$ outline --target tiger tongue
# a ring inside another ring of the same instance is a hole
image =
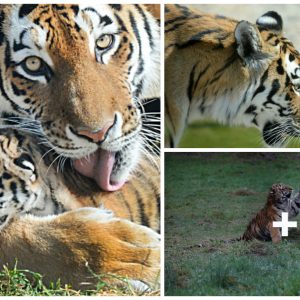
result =
[[[95,153],[91,154],[89,158],[85,158],[73,160],[73,164],[76,171],[85,176],[94,179],[101,189],[105,191],[115,191],[121,188],[125,182],[124,181],[116,182],[111,182],[110,178],[114,164],[115,160],[115,153],[106,151],[99,148]]]

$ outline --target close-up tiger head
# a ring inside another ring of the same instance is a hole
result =
[[[246,21],[242,21],[237,24],[235,31],[236,47],[242,63],[247,67],[250,76],[254,82],[259,81],[259,85],[250,83],[248,88],[244,95],[246,100],[247,93],[252,93],[251,97],[251,101],[244,112],[247,118],[251,117],[251,122],[262,130],[264,141],[270,146],[283,146],[290,137],[300,137],[300,55],[291,42],[282,35],[283,27],[283,22],[281,16],[275,12],[271,11],[257,19],[255,26]]]
[[[93,4],[93,6],[71,5],[0,5],[0,57],[1,75],[0,88],[2,124],[9,124],[17,126],[38,136],[41,141],[61,157],[71,158],[74,167],[80,174],[94,179],[103,190],[112,191],[121,187],[128,178],[129,174],[139,161],[139,155],[143,150],[143,131],[142,127],[143,113],[141,109],[143,99],[159,96],[159,28],[157,20],[147,11],[148,7],[143,5],[111,5]]]
[[[300,55],[290,40],[285,37],[282,17],[277,12],[269,11],[264,14],[253,23],[245,20],[238,21],[226,16],[199,11],[193,7],[167,4],[165,14],[165,81],[166,101],[165,110],[166,114],[167,142],[171,147],[177,147],[183,134],[186,125],[196,121],[213,120],[225,125],[256,127],[260,131],[263,143],[257,144],[275,147],[287,146],[290,141],[300,137]],[[190,127],[182,147],[198,146],[198,144],[187,137],[194,133],[195,127],[199,128],[199,135],[204,134],[203,139],[198,143],[202,146],[215,146],[214,142],[205,144],[205,122]],[[217,5],[199,6],[200,9],[212,9],[214,13],[222,13],[222,7]],[[234,6],[224,9],[238,19],[239,14],[234,12]],[[246,8],[242,6],[243,18],[250,18],[251,13],[246,14]],[[291,28],[292,20],[287,19],[288,26]],[[290,28],[287,34],[292,35]]]

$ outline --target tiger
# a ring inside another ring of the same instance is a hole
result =
[[[290,41],[282,35],[283,23],[281,16],[272,10],[257,18],[256,25],[244,20],[239,21],[219,15],[206,14],[185,6],[167,4],[165,8],[165,105],[166,147],[177,147],[185,128],[188,123],[205,118],[210,118],[220,123],[232,125],[254,126],[260,130],[264,146],[270,147],[284,147],[291,138],[299,137],[300,77],[300,58],[299,53]]]
[[[0,5],[0,230],[0,263],[12,268],[18,260],[18,267],[42,274],[46,284],[60,279],[62,284],[69,284],[75,289],[87,289],[95,285],[97,279],[93,274],[114,274],[104,278],[108,282],[116,283],[118,276],[128,278],[132,284],[144,289],[152,288],[159,283],[160,259],[160,164],[156,144],[148,140],[154,135],[150,128],[159,126],[159,117],[143,110],[144,100],[159,97],[160,65],[160,33],[158,5],[100,4],[87,5],[59,4],[21,4],[17,5]]]
[[[282,240],[280,227],[274,227],[273,224],[274,221],[281,221],[282,216],[282,212],[288,213],[289,218],[293,218],[299,213],[300,209],[300,193],[294,191],[291,187],[281,183],[277,184],[273,184],[269,191],[266,204],[256,215],[249,223],[246,230],[242,236],[242,237],[237,240],[242,240],[249,241],[255,239],[265,241],[271,241],[277,243]]]

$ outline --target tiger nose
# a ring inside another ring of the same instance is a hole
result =
[[[105,140],[109,130],[113,127],[114,123],[114,121],[109,121],[111,122],[107,122],[100,130],[93,131],[87,130],[78,130],[77,132],[78,134],[86,137],[92,140],[96,143],[102,142]]]

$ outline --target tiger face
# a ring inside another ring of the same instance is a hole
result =
[[[282,36],[282,18],[275,12],[268,12],[257,20],[256,24],[256,28],[247,22],[243,21],[238,24],[234,34],[238,41],[237,51],[249,68],[251,77],[251,72],[259,74],[259,84],[255,86],[251,100],[245,111],[247,117],[251,116],[251,122],[262,130],[263,138],[267,145],[272,146],[281,146],[287,142],[290,137],[300,137],[300,57],[299,53],[288,39]],[[247,39],[252,35],[252,41]]]
[[[138,107],[140,99],[152,93],[158,86],[159,73],[158,64],[158,46],[159,36],[157,22],[142,5],[97,5],[86,7],[75,5],[2,5],[0,15],[3,22],[1,30],[0,51],[2,84],[1,88],[1,111],[3,116],[34,133],[60,156],[71,158],[76,171],[83,175],[94,179],[103,190],[112,191],[118,189],[122,186],[137,163],[142,142],[141,134],[142,117]]]
[[[289,218],[292,218],[298,215],[300,210],[300,192],[293,189],[290,186],[280,183],[276,184],[273,184],[269,192],[267,203],[267,207],[271,208],[272,206],[277,212],[276,217],[281,216],[282,211],[283,212],[287,212],[289,216]],[[272,211],[271,209],[270,212]]]

